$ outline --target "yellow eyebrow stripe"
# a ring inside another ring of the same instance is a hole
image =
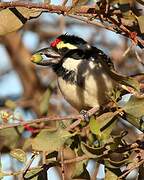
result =
[[[67,47],[65,48],[72,49],[77,49],[77,47],[69,43],[65,43],[62,41],[58,43],[56,47],[59,49],[63,48]]]

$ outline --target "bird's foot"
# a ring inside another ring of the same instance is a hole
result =
[[[88,122],[90,118],[89,117],[88,112],[86,110],[82,109],[80,112],[81,115],[83,115],[84,120]]]

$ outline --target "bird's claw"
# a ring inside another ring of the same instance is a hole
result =
[[[84,120],[88,122],[89,120],[89,116],[86,110],[82,109],[80,112],[81,115],[83,115]]]

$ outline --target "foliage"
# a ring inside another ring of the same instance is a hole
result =
[[[23,84],[25,96],[19,100],[12,100],[8,98],[4,101],[0,115],[1,124],[0,126],[1,152],[8,153],[22,164],[23,168],[18,171],[10,173],[2,171],[3,164],[1,162],[0,174],[0,178],[11,175],[23,175],[23,179],[40,179],[43,177],[47,178],[47,170],[52,167],[56,167],[62,171],[62,178],[68,177],[74,179],[90,179],[92,176],[87,169],[87,165],[90,159],[99,164],[104,164],[106,173],[105,178],[106,180],[110,179],[114,180],[120,178],[124,178],[134,169],[140,167],[143,169],[144,157],[143,129],[144,103],[144,99],[143,92],[141,88],[141,83],[133,77],[123,76],[113,72],[107,66],[106,69],[110,76],[119,82],[120,88],[108,93],[110,104],[108,104],[101,109],[94,110],[90,109],[87,113],[89,118],[87,122],[83,115],[61,116],[55,117],[48,114],[60,112],[58,114],[67,113],[62,106],[57,108],[51,104],[51,97],[54,96],[58,97],[54,82],[45,85],[40,79],[41,73],[45,79],[45,72],[37,72],[30,61],[31,54],[27,52],[22,44],[18,35],[16,33],[16,44],[13,43],[13,34],[9,40],[8,36],[2,37],[11,59],[16,70],[19,74]],[[41,4],[29,2],[18,2],[4,3],[0,2],[0,35],[3,36],[8,34],[21,28],[26,28],[25,23],[33,18],[36,20],[36,25],[31,27],[32,31],[41,34],[41,31],[35,27],[39,22],[38,16],[42,13],[56,13],[84,21],[94,25],[94,27],[98,26],[113,31],[130,39],[133,46],[138,46],[143,49],[144,43],[143,37],[144,31],[144,17],[136,5],[143,5],[143,1],[139,0],[135,1],[123,0],[102,0],[95,3],[95,1],[89,1],[73,0],[71,4],[66,0],[58,6],[51,4],[51,1],[45,1]],[[28,122],[21,116],[17,117],[15,111],[16,107],[21,107],[26,111],[34,112],[38,119],[34,119]],[[37,156],[41,157],[38,167],[31,168],[31,165]],[[32,56],[33,62],[37,64],[41,61],[41,57],[37,55]],[[123,98],[123,94],[128,94],[129,92],[131,95],[127,102],[122,102]],[[136,51],[135,55],[140,63],[141,60]],[[127,56],[131,49],[126,49],[125,58]],[[30,161],[27,156],[30,151],[32,154]],[[21,53],[18,59],[18,48],[21,48]],[[43,33],[40,41],[47,36]],[[140,135],[136,134],[136,130],[141,131]],[[28,60],[25,65],[26,57]],[[135,137],[132,140],[131,135]],[[122,167],[126,170],[122,171]],[[30,83],[28,86],[28,80]]]

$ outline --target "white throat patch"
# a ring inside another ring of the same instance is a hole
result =
[[[67,58],[62,65],[64,68],[68,70],[72,70],[76,72],[78,68],[78,67],[80,64],[81,62],[82,64],[82,60],[75,60],[72,58]]]

